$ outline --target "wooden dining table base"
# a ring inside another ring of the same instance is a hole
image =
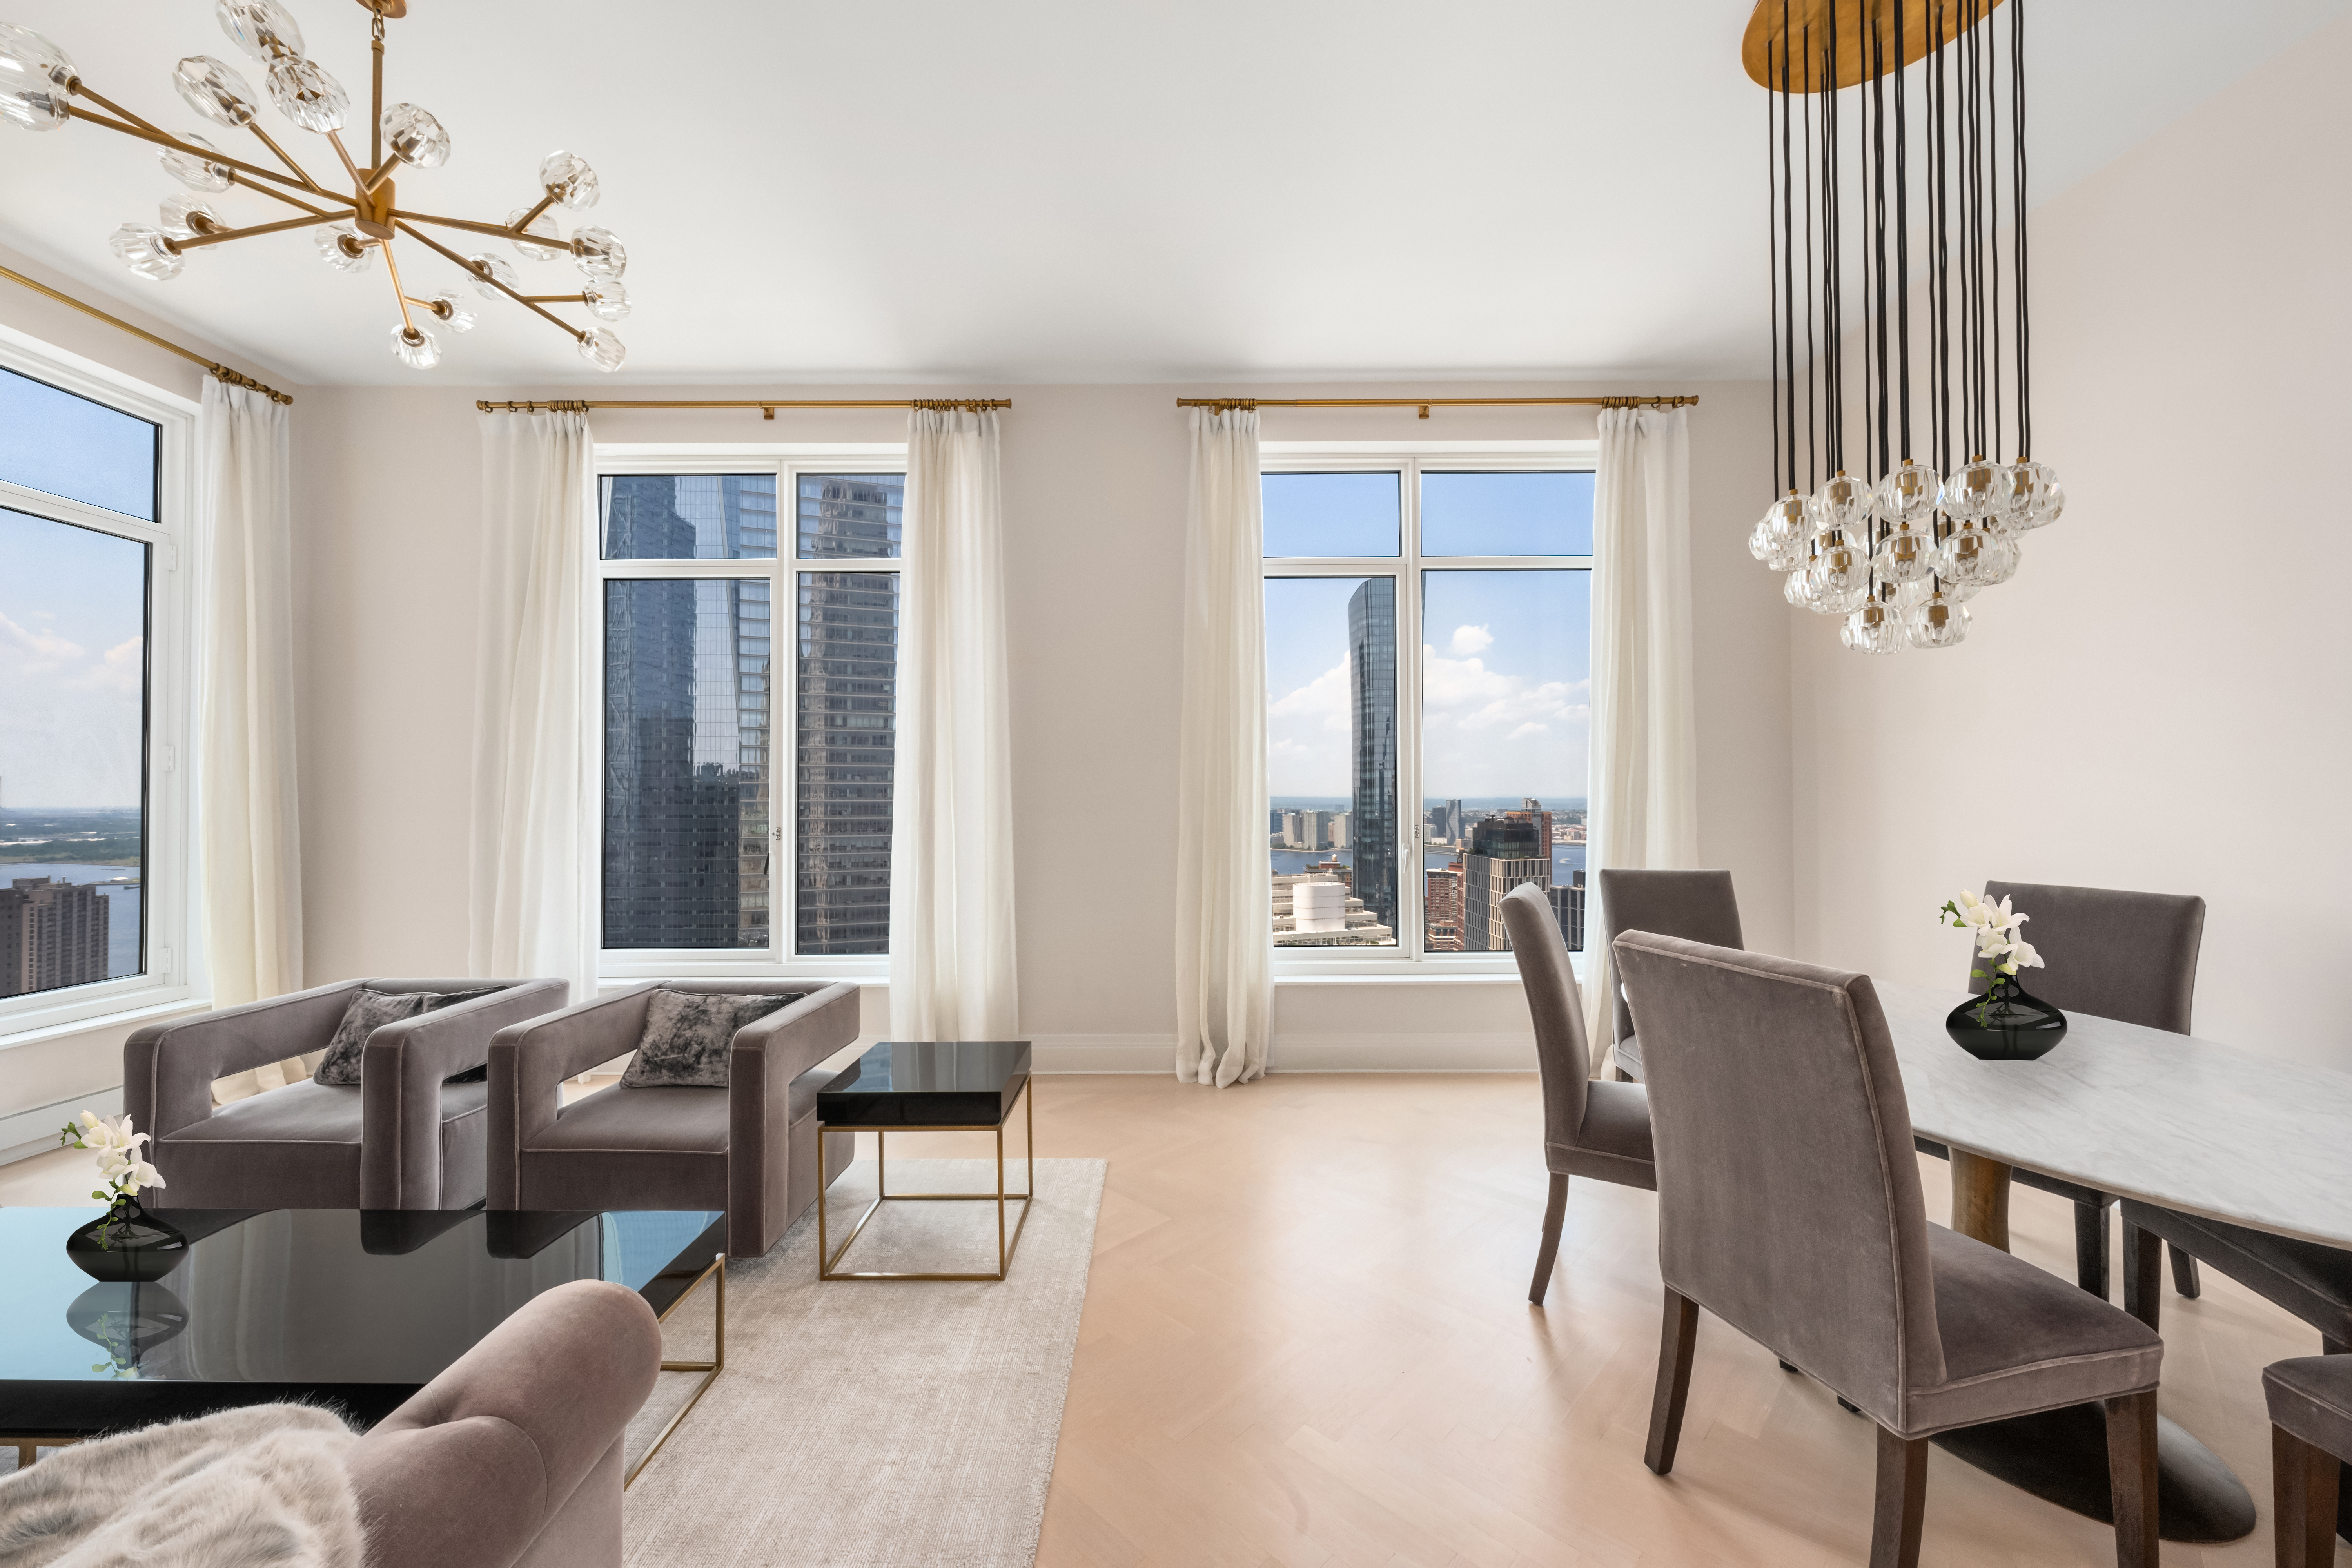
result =
[[[1931,1440],[1950,1454],[2037,1497],[2106,1523],[2113,1519],[2104,1412],[2096,1405],[2084,1405],[1946,1432]],[[2257,1520],[2253,1501],[2244,1484],[2213,1451],[2176,1423],[2158,1415],[2158,1535],[2163,1541],[2216,1544],[2250,1535]],[[2010,1249],[2009,1218],[2011,1165],[1954,1148],[1949,1151],[1952,1188],[1950,1229],[2006,1251]]]

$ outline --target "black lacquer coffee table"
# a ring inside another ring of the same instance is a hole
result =
[[[628,1473],[633,1479],[725,1365],[725,1214],[706,1211],[549,1212],[159,1209],[191,1242],[185,1259],[155,1284],[96,1283],[67,1257],[66,1236],[92,1218],[93,1208],[0,1208],[0,1442],[30,1464],[37,1450],[159,1421],[289,1399],[331,1405],[362,1427],[378,1423],[536,1295],[576,1279],[608,1279],[638,1290],[664,1320],[706,1279],[715,1278],[716,1346],[710,1362],[664,1362],[664,1370],[704,1373],[696,1392]]]
[[[877,1133],[877,1195],[836,1249],[829,1247],[827,1202],[821,1184],[818,1204],[819,1279],[1003,1280],[1035,1194],[1031,1047],[1027,1041],[959,1041],[951,1042],[882,1042],[870,1048],[819,1091],[819,1168],[824,1168],[824,1141],[829,1134]],[[992,1202],[997,1205],[997,1267],[994,1272],[842,1270],[837,1265],[885,1202]],[[893,1132],[975,1131],[994,1133],[996,1182],[993,1192],[890,1194],[887,1188],[887,1136]],[[1021,1193],[1005,1190],[1004,1130],[1016,1103],[1023,1104],[1028,1177]],[[1020,1203],[1019,1219],[1007,1233],[1007,1204]]]

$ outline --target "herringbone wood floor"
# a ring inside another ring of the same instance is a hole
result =
[[[1525,1302],[1544,1195],[1539,1109],[1532,1076],[1287,1076],[1222,1091],[1151,1077],[1047,1078],[1036,1104],[1041,1153],[1107,1157],[1109,1183],[1038,1559],[1046,1567],[1209,1564],[1402,1568],[1843,1563],[1865,1561],[1871,1495],[1872,1429],[1717,1321],[1703,1318],[1687,1422],[1674,1477],[1656,1479],[1640,1462],[1655,1361],[1659,1302],[1653,1196],[1586,1182],[1573,1184],[1558,1273],[1546,1309]],[[2168,1296],[2163,1409],[2216,1448],[2252,1489],[2264,1516],[2254,1535],[2226,1548],[2163,1547],[2167,1565],[2270,1562],[2268,1442],[2258,1372],[2271,1359],[2318,1352],[2315,1333],[2209,1270],[2201,1300]],[[2112,1564],[2110,1531],[2002,1485],[1937,1452],[1931,1460],[1923,1564]],[[2016,1250],[2040,1265],[2072,1275],[2071,1215],[2062,1201],[2021,1188],[2012,1203]],[[1931,1217],[1942,1219],[1948,1191],[1943,1163],[1923,1159]]]

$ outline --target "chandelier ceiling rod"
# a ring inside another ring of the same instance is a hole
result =
[[[293,397],[183,346],[167,340],[5,267],[0,267],[1,277],[201,366],[225,384],[238,385],[265,395],[277,403],[291,405]]]

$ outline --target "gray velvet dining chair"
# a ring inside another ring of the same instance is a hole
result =
[[[1921,1545],[1928,1438],[1947,1431],[2085,1403],[2104,1404],[2119,1568],[2155,1568],[2157,1558],[2157,1392],[2163,1344],[2144,1324],[2019,1258],[1927,1221],[1899,1060],[1869,977],[1644,932],[1627,932],[1612,947],[1642,1026],[1659,1184],[1659,1267],[1665,1290],[1659,1363],[1645,1461],[1661,1477],[1673,1469],[1702,1307],[1832,1390],[1878,1426],[1871,1563],[1915,1568]]]
[[[1532,882],[1514,888],[1500,903],[1533,1023],[1546,1121],[1545,1156],[1550,1185],[1529,1301],[1542,1305],[1556,1261],[1570,1176],[1580,1176],[1647,1190],[1656,1189],[1646,1093],[1639,1084],[1593,1081],[1580,994],[1562,934],[1548,900]]]
[[[2330,1568],[2338,1561],[2335,1537],[2345,1532],[2347,1507],[2347,1477],[2352,1474],[2352,1356],[2330,1355],[2276,1362],[2264,1370],[2263,1389],[2273,1428],[2273,1521],[2278,1568]]]
[[[1994,881],[1986,883],[1981,897],[1996,904],[2005,898],[2030,918],[2019,933],[2034,946],[2045,964],[2021,976],[2028,993],[2062,1009],[2189,1035],[2205,909],[2202,898],[2057,885]],[[2066,1198],[2074,1204],[2078,1282],[2083,1289],[2107,1300],[2111,1295],[2108,1214],[2116,1195],[2021,1167],[2011,1173],[2013,1182]],[[2189,1252],[2176,1249],[2171,1261],[2179,1293],[2193,1298],[2200,1291],[2194,1259]],[[1972,952],[1968,990],[1981,994],[1990,985],[1990,976],[1976,976]],[[1938,1158],[1949,1157],[1946,1145],[1921,1138],[1918,1150]]]
[[[1724,869],[1668,870],[1602,869],[1599,874],[1601,915],[1608,934],[1642,931],[1734,949],[1745,947],[1731,873]],[[1620,1079],[1639,1081],[1643,1076],[1640,1039],[1622,983],[1613,995],[1613,1069]]]

